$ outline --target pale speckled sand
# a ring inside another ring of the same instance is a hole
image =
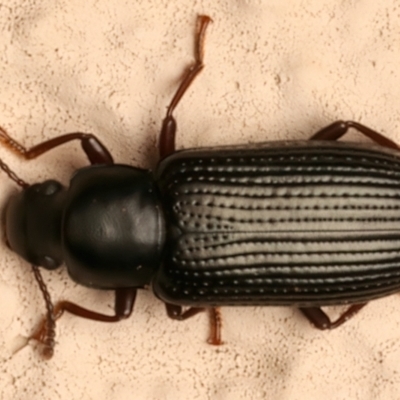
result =
[[[307,139],[314,131],[337,119],[353,119],[373,127],[400,143],[400,4],[394,0],[329,1],[325,0],[171,1],[70,1],[66,2],[6,0],[0,4],[0,73],[2,78],[0,102],[0,124],[27,146],[66,132],[83,131],[96,133],[120,162],[146,167],[155,166],[157,137],[165,108],[193,54],[193,37],[196,15],[205,12],[215,20],[207,34],[205,68],[177,110],[179,147],[237,144],[278,139]],[[324,333],[313,329],[294,308],[229,308],[224,311],[224,346],[217,348],[207,345],[208,319],[202,314],[183,324],[167,319],[163,305],[148,292],[140,292],[132,318],[114,325],[91,322],[67,315],[58,322],[56,356],[49,362],[42,361],[31,345],[12,356],[20,335],[29,335],[45,309],[28,265],[2,244],[0,262],[0,358],[0,399],[158,399],[271,399],[275,400],[318,399],[400,399],[400,295],[373,302],[356,317],[338,330]],[[0,156],[29,182],[54,176],[66,183],[73,170],[87,164],[78,145],[68,145],[33,162],[24,162],[2,149]],[[64,268],[44,275],[54,300],[69,299],[93,309],[112,312],[112,295],[76,286],[68,277]],[[1,174],[1,205],[17,187]]]

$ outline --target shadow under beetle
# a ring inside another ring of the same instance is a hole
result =
[[[49,359],[54,352],[55,321],[64,311],[96,321],[113,322],[126,318],[132,313],[137,289],[151,286],[156,296],[165,302],[169,318],[184,320],[206,309],[210,310],[211,324],[210,344],[221,344],[219,307],[227,305],[281,305],[298,307],[311,323],[320,329],[331,329],[339,326],[361,309],[369,300],[400,291],[400,232],[397,227],[400,216],[400,154],[395,143],[367,127],[352,121],[337,121],[313,135],[310,141],[274,142],[251,145],[175,151],[176,122],[172,114],[183,95],[203,67],[203,48],[205,31],[211,19],[200,15],[196,34],[195,62],[185,75],[167,110],[160,136],[159,148],[161,161],[154,172],[114,163],[111,154],[94,135],[81,133],[66,134],[27,149],[15,141],[1,128],[0,141],[25,159],[32,159],[71,140],[78,140],[92,165],[75,172],[67,189],[54,179],[29,186],[0,160],[0,166],[23,190],[9,200],[5,214],[6,241],[10,248],[30,263],[46,302],[47,315],[30,338],[42,342],[42,355]],[[90,288],[115,290],[115,315],[103,315],[67,301],[62,301],[53,306],[38,268],[54,269],[66,264],[71,279]],[[350,128],[354,128],[381,146],[337,142]],[[320,306],[349,304],[348,308],[336,321],[331,321]]]

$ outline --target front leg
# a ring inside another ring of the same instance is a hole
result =
[[[55,323],[66,311],[74,315],[87,319],[104,322],[116,322],[129,317],[132,313],[137,291],[137,288],[121,288],[115,290],[114,315],[108,315],[89,310],[69,301],[63,301],[59,302],[53,307],[49,294],[37,266],[33,266],[33,270],[45,300],[47,311],[47,316],[39,323],[38,327],[35,331],[29,338],[37,341],[42,344],[42,356],[46,359],[53,357],[55,342]]]
[[[79,140],[83,149],[91,164],[113,164],[113,159],[110,153],[104,145],[94,135],[79,132],[66,134],[56,137],[36,145],[28,149],[12,138],[4,129],[0,127],[0,142],[16,154],[26,160],[34,159],[43,154],[61,145],[74,140]]]

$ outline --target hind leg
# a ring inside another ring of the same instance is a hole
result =
[[[340,316],[337,320],[331,321],[327,314],[320,308],[316,307],[304,308],[298,308],[308,320],[313,325],[320,330],[333,329],[338,327],[347,321],[360,311],[367,303],[362,303],[360,304],[355,304],[351,306],[343,313]]]
[[[337,140],[346,134],[350,128],[356,129],[356,130],[375,142],[385,147],[399,149],[399,146],[394,142],[383,135],[371,129],[366,126],[356,122],[352,121],[336,121],[311,136],[310,140]]]

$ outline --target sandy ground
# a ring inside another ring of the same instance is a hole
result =
[[[177,110],[179,148],[233,144],[288,139],[306,139],[315,131],[336,119],[354,119],[372,127],[400,143],[400,4],[394,0],[331,1],[326,0],[168,1],[40,1],[4,0],[0,5],[0,73],[2,78],[0,102],[0,125],[28,146],[67,132],[80,131],[95,133],[109,148],[117,161],[151,169],[157,162],[157,137],[165,109],[185,68],[193,58],[193,39],[196,15],[206,12],[214,21],[207,33],[205,67]],[[137,399],[230,399],[327,399],[400,399],[400,295],[372,302],[354,319],[335,331],[321,332],[312,328],[296,309],[270,307],[224,308],[224,347],[207,346],[208,316],[199,315],[184,324],[167,319],[163,305],[149,292],[140,292],[132,318],[117,324],[101,324],[66,315],[58,322],[56,351],[52,361],[42,361],[32,343],[14,355],[22,336],[30,334],[45,310],[42,299],[29,265],[1,244],[0,273],[0,399]],[[4,149],[0,156],[28,182],[56,177],[66,184],[73,171],[87,163],[78,144],[68,145],[31,162],[21,161]],[[92,290],[74,284],[64,268],[44,274],[54,300],[67,299],[106,313],[112,313],[112,293]],[[1,173],[1,205],[18,187]],[[336,316],[341,308],[330,308],[329,313]],[[357,135],[352,140],[366,141]]]

